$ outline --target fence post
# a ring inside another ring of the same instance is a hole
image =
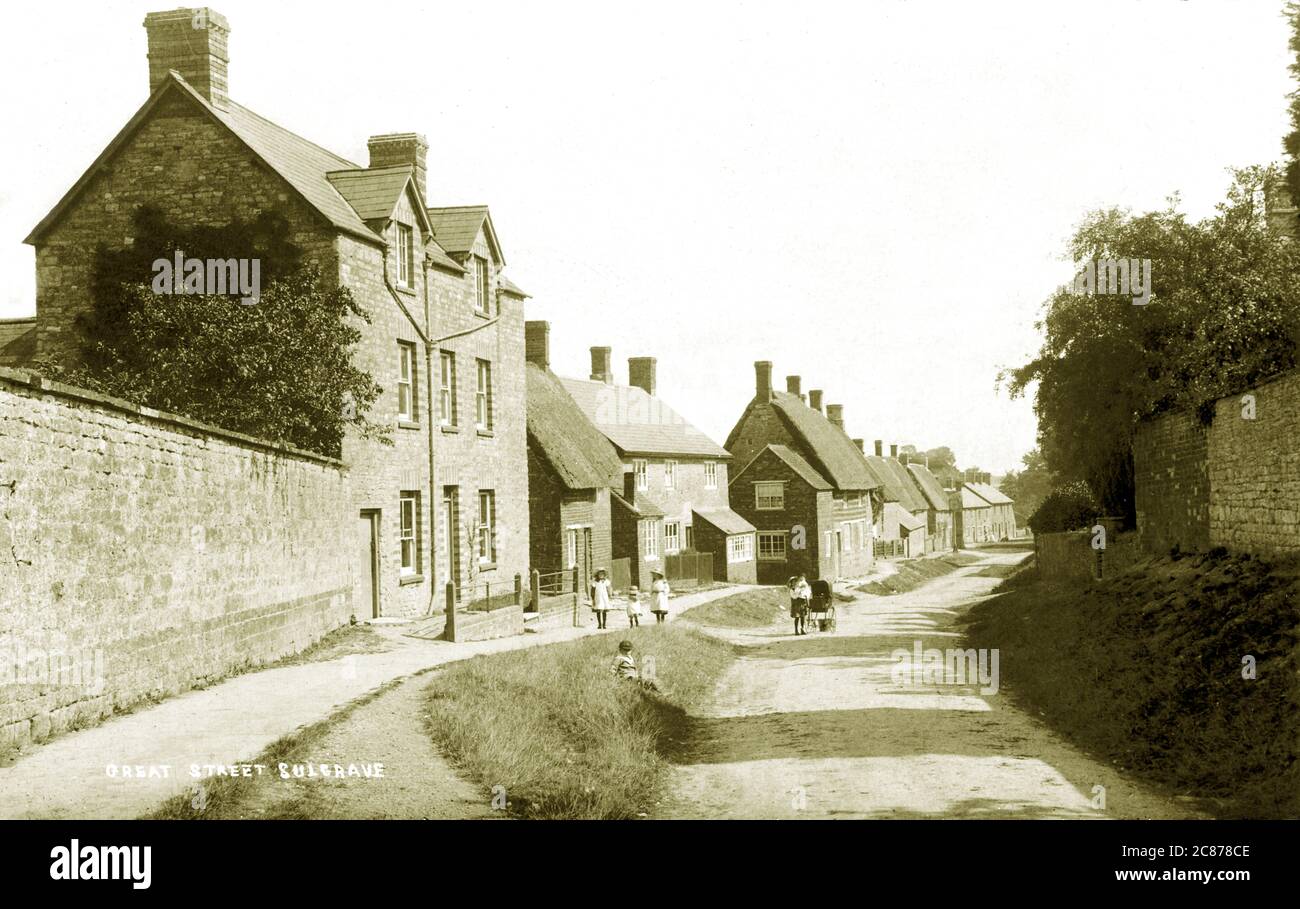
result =
[[[443,638],[454,643],[456,639],[456,617],[455,588],[453,582],[448,581],[445,588],[446,602],[446,618]]]
[[[514,605],[518,606],[522,605],[522,581],[520,573],[516,573],[514,578],[515,588],[515,594]]]
[[[491,588],[490,581],[485,581],[484,585],[485,589],[485,611],[489,612],[493,611],[493,606],[491,596]]]
[[[579,627],[579,604],[581,595],[579,589],[579,583],[580,577],[579,568],[576,564],[572,570],[573,602],[573,627]]]
[[[530,610],[536,612],[540,612],[540,572],[536,569],[532,569],[530,576]]]

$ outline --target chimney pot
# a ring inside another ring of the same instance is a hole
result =
[[[628,360],[629,376],[629,384],[642,389],[649,395],[654,395],[656,391],[656,357],[635,357]]]
[[[772,361],[756,361],[754,365],[756,381],[756,400],[765,402],[770,400],[772,396],[772,387],[771,383],[772,369]]]
[[[169,71],[176,70],[186,82],[215,107],[224,110],[229,110],[228,83],[228,47],[229,23],[221,14],[207,7],[200,7],[148,13],[143,22],[147,36],[150,93],[167,79]]]
[[[591,380],[598,381],[608,384],[613,384],[613,377],[611,367],[611,359],[612,349],[607,346],[594,346],[590,348],[591,358]]]
[[[540,320],[536,321],[525,321],[525,344],[526,360],[535,364],[545,370],[549,370],[549,322]]]
[[[808,392],[809,398],[809,406],[821,413],[822,409],[823,391],[819,389],[813,389]]]
[[[874,448],[875,456],[880,457],[883,455],[883,440],[876,439],[878,440],[874,440]]]
[[[400,165],[407,165],[413,167],[414,177],[421,199],[427,200],[427,155],[429,144],[423,135],[416,133],[397,133],[372,136],[368,141],[370,168],[379,168]]]
[[[843,430],[843,406],[838,404],[829,404],[825,407],[828,420],[834,425]]]
[[[787,392],[794,395],[801,396],[801,377],[796,375],[786,377]]]

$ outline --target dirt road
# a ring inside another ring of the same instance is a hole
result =
[[[839,607],[837,631],[794,637],[786,626],[716,632],[747,649],[720,683],[711,706],[693,719],[675,769],[674,794],[660,816],[690,818],[1178,818],[1198,816],[1190,807],[1150,792],[1059,739],[1045,725],[1009,703],[1004,691],[981,693],[981,684],[924,684],[896,677],[897,650],[957,648],[961,636],[953,620],[995,587],[999,579],[977,576],[985,565],[1017,563],[1025,554],[1002,552],[906,594],[864,598]]]

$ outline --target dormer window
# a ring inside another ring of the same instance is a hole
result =
[[[489,280],[489,266],[486,260],[478,256],[472,256],[472,263],[473,275],[475,283],[475,311],[484,315],[490,314]]]
[[[408,288],[413,287],[414,255],[413,228],[407,224],[396,223],[396,248],[398,263],[398,283],[402,286]]]

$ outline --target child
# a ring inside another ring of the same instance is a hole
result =
[[[639,599],[639,590],[635,587],[631,587],[629,593],[628,603],[626,611],[629,623],[629,627],[639,627],[639,620],[642,614],[642,608]]]
[[[613,673],[620,678],[636,680],[638,676],[636,664],[631,654],[632,650],[632,645],[630,641],[624,640],[619,643],[619,651],[614,661],[612,668]]]
[[[794,621],[796,635],[807,634],[806,625],[806,617],[811,596],[811,588],[802,574],[790,580],[791,614]]]
[[[605,629],[608,612],[612,607],[612,586],[604,569],[597,569],[592,586],[592,608],[596,615],[599,629]]]
[[[656,617],[657,623],[664,623],[668,611],[668,598],[670,590],[662,572],[652,571],[653,580],[651,590],[651,600],[652,610]]]

